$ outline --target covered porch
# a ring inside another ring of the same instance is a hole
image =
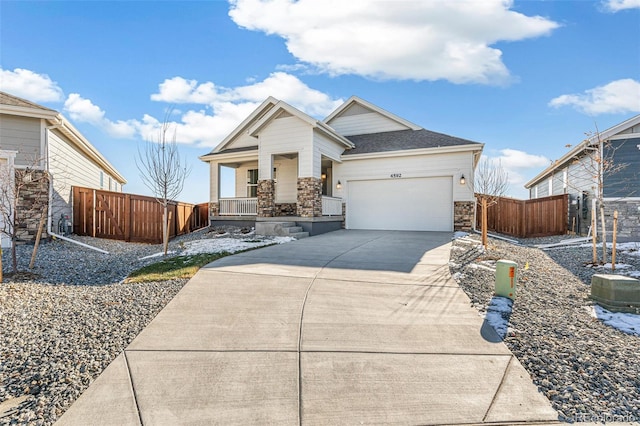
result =
[[[256,226],[256,222],[285,223],[292,223],[313,235],[342,228],[344,220],[343,199],[334,195],[333,169],[334,160],[323,155],[319,155],[318,168],[318,177],[309,177],[301,176],[300,167],[301,160],[298,152],[271,154],[265,163],[260,161],[257,150],[252,155],[233,159],[221,159],[215,163],[211,162],[211,176],[212,186],[209,210],[210,223],[214,225]]]

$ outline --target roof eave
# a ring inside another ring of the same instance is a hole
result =
[[[484,147],[484,143],[475,143],[471,144],[450,146],[429,148],[423,148],[388,151],[382,151],[358,154],[343,154],[341,157],[343,161],[374,158],[394,157],[409,156],[427,154],[441,154],[465,152],[481,152]]]

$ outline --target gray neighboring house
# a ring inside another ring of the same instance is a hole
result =
[[[594,135],[583,141],[554,163],[531,180],[525,184],[531,199],[561,194],[570,194],[569,230],[575,224],[577,231],[583,235],[587,233],[592,219],[592,207],[597,191],[597,157],[601,140],[604,150],[604,158],[610,160],[613,165],[625,165],[624,169],[611,173],[603,173],[603,191],[608,235],[612,229],[613,212],[617,210],[619,214],[618,229],[618,241],[640,241],[640,114],[599,133],[599,137]]]
[[[58,112],[29,101],[0,91],[0,166],[11,170],[28,168],[49,173],[50,178],[49,187],[46,191],[34,188],[26,188],[24,199],[18,200],[26,206],[33,202],[48,206],[48,224],[55,233],[59,216],[66,215],[72,219],[72,186],[79,186],[121,192],[126,180],[85,137]],[[39,217],[22,218],[27,226],[19,231],[19,239],[27,241],[33,239],[39,222]],[[16,210],[19,215],[25,211],[19,206]],[[5,235],[3,239],[3,246],[9,245]]]

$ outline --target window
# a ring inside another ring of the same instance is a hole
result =
[[[104,174],[101,170],[100,172],[100,189],[103,189],[104,187]]]
[[[257,196],[258,171],[258,169],[248,169],[247,172],[247,197],[252,198],[256,198]]]
[[[110,176],[108,179],[108,183],[109,185],[108,190],[111,191],[112,189],[112,179]]]

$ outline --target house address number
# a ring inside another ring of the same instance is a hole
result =
[[[390,178],[401,178],[402,176],[402,174],[400,173],[392,173],[391,175],[390,173]]]

